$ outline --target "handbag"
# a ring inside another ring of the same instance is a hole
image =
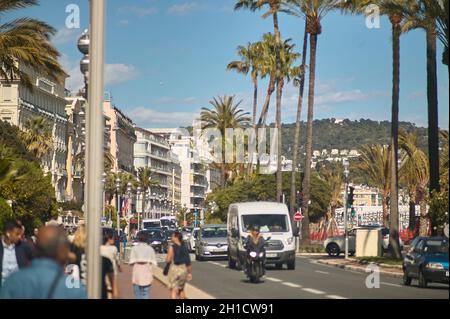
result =
[[[171,263],[169,262],[170,263],[166,263],[166,264],[163,271],[163,275],[166,276],[168,275]]]

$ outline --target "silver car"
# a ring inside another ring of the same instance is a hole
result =
[[[195,259],[200,261],[206,258],[217,257],[222,257],[226,258],[228,256],[227,229],[226,225],[218,224],[212,225],[205,225],[200,228],[198,235],[195,241]]]

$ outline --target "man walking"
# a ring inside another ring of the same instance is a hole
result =
[[[72,280],[64,274],[64,266],[67,262],[69,250],[69,244],[64,231],[60,228],[56,226],[46,226],[39,231],[36,243],[36,250],[39,257],[32,262],[31,266],[16,272],[10,275],[5,282],[0,292],[0,298],[5,299],[83,299],[87,297],[85,289],[80,283]]]
[[[24,267],[28,266],[30,262],[28,252],[23,244],[21,244],[22,226],[20,223],[14,220],[10,220],[5,222],[0,245],[0,288],[1,288],[6,279],[13,273]]]

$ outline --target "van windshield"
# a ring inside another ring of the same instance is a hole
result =
[[[262,215],[242,215],[242,230],[245,232],[249,231],[249,227],[257,224],[260,228],[260,232],[264,233],[265,232],[288,232],[289,230],[287,219],[287,215],[277,214],[266,214]]]
[[[161,225],[159,221],[146,221],[144,222],[143,223],[143,227],[144,229],[160,227]]]

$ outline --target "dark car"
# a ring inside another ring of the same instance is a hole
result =
[[[428,283],[435,282],[449,284],[449,248],[448,239],[443,237],[416,237],[413,241],[410,248],[405,257],[403,263],[403,270],[404,274],[403,281],[405,285],[410,285],[413,278],[418,279],[419,287],[426,287]]]
[[[176,230],[177,229],[166,229],[164,232],[164,234],[166,238],[166,239],[169,243],[171,240],[171,238],[173,234]]]
[[[149,229],[143,230],[139,232],[138,236],[138,238],[140,233],[144,233],[147,239],[147,243],[152,246],[155,250],[156,251],[160,253],[164,253],[167,252],[168,248],[168,242],[166,238],[164,233],[162,232],[160,228],[152,228],[154,229]]]

